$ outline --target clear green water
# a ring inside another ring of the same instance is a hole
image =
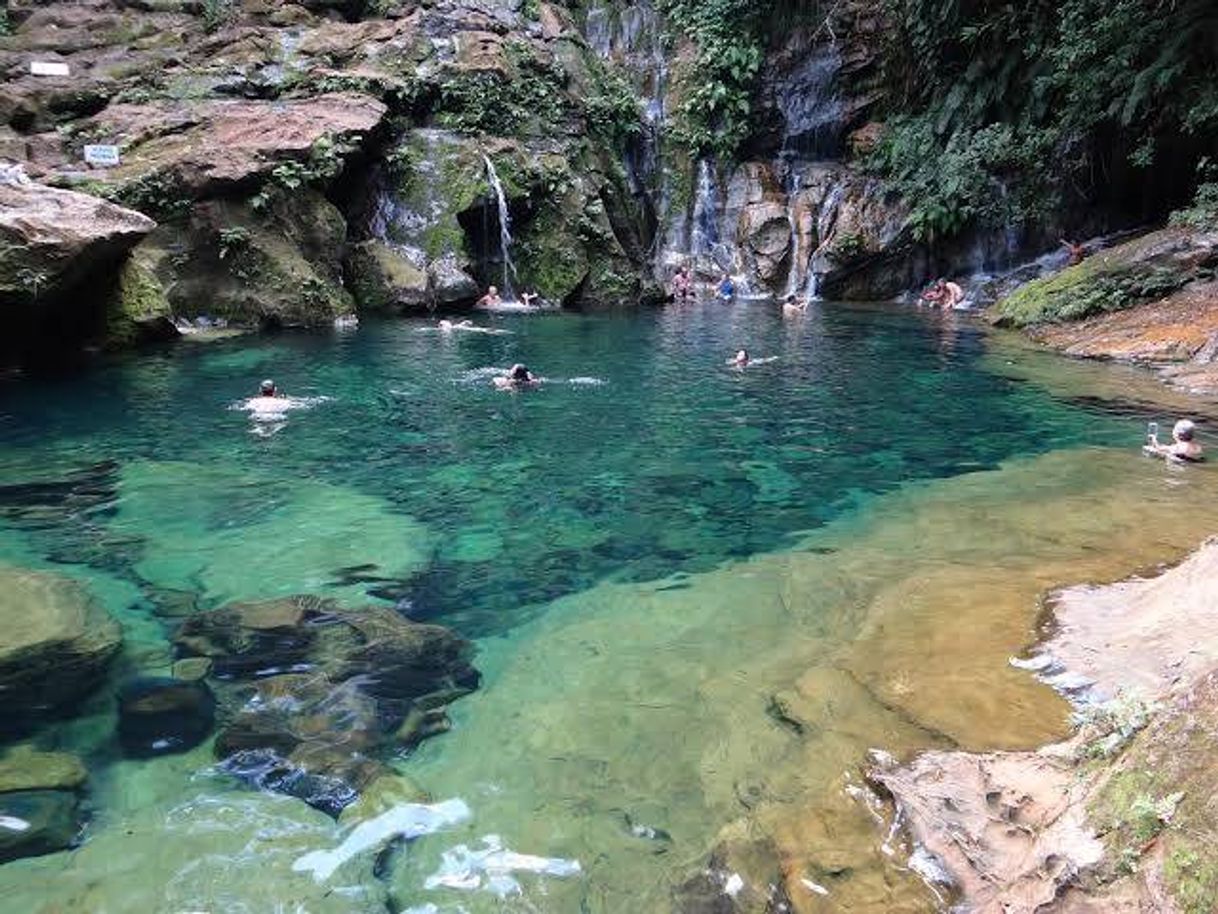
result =
[[[697,576],[741,558],[795,547],[828,523],[865,515],[879,497],[911,483],[992,468],[1011,458],[1070,448],[1126,444],[1140,435],[1140,421],[1051,398],[1043,389],[986,371],[981,332],[953,319],[886,308],[825,305],[800,320],[782,320],[770,305],[706,306],[622,316],[549,315],[478,319],[503,334],[439,333],[430,322],[367,323],[354,333],[263,337],[177,347],[71,376],[9,383],[0,389],[0,476],[6,484],[54,477],[102,460],[117,462],[115,499],[40,518],[23,515],[0,528],[0,560],[57,568],[90,581],[124,623],[129,648],[118,671],[164,671],[171,657],[154,609],[302,592],[391,600],[413,618],[440,621],[482,642],[487,694],[495,697],[496,678],[570,620],[564,597],[592,594],[575,612],[610,626],[597,651],[630,650],[639,632],[612,626],[618,608],[637,625],[637,608],[612,587],[653,581],[657,592],[686,590]],[[103,694],[86,720],[53,726],[41,741],[77,748],[93,763],[98,834],[132,816],[154,836],[181,795],[272,804],[279,815],[283,798],[254,800],[208,769],[206,752],[149,763],[117,762],[107,741]],[[513,820],[511,788],[481,779],[464,746],[499,742],[504,766],[527,766],[536,734],[486,719],[474,697],[454,732],[431,742],[401,770],[498,808],[500,831]],[[328,399],[287,414],[284,427],[260,436],[246,413],[230,409],[266,375],[289,394]],[[564,685],[579,685],[578,645],[552,668],[537,654],[533,710],[542,694],[557,706],[553,719],[578,730],[579,709],[561,708]],[[554,827],[515,850],[587,859],[589,839]],[[549,379],[539,390],[513,394],[493,390],[487,370],[517,361]],[[407,903],[439,851],[399,869],[394,896]],[[705,849],[714,803],[687,825],[686,865]],[[623,909],[605,887],[594,903],[557,894],[544,910]],[[698,792],[697,775],[675,770],[653,790]],[[740,346],[770,360],[739,372],[724,362]],[[636,809],[656,809],[673,801],[637,784]],[[668,661],[651,653],[631,667],[642,683]],[[284,834],[328,834],[326,824],[311,819]],[[616,738],[629,744],[630,714],[621,714]],[[555,757],[547,754],[530,777],[545,780]],[[112,901],[137,890],[117,884],[101,891]],[[520,797],[517,817],[529,819],[531,798]],[[747,610],[751,593],[745,580],[737,604]],[[257,867],[255,860],[233,857],[229,865]],[[681,715],[670,722],[679,741]]]

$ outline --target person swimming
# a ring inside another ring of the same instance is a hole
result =
[[[520,389],[538,386],[541,382],[540,378],[532,374],[524,364],[518,363],[510,368],[506,375],[494,377],[494,385],[500,389]]]
[[[264,379],[260,385],[260,397],[273,398],[281,396],[278,392],[275,382],[271,379]]]
[[[1148,442],[1143,448],[1144,453],[1156,456],[1162,456],[1172,460],[1196,463],[1204,460],[1203,446],[1196,440],[1196,425],[1192,420],[1182,419],[1175,423],[1172,433],[1173,441],[1170,445],[1161,444],[1158,440],[1157,431],[1152,431],[1148,436]]]
[[[807,310],[808,303],[806,300],[800,299],[793,294],[788,294],[783,303],[783,310],[784,314],[790,314],[801,313]]]
[[[503,301],[496,286],[492,285],[488,287],[487,291],[476,303],[476,307],[491,308],[501,305]]]
[[[736,354],[732,362],[735,366],[743,368],[749,364],[750,360],[748,352],[744,349],[740,349]]]

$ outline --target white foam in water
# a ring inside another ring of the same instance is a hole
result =
[[[4,828],[16,832],[22,832],[27,831],[30,827],[30,823],[17,817],[0,815],[0,828]]]
[[[484,890],[501,898],[521,892],[521,887],[512,874],[518,872],[529,872],[560,878],[567,878],[580,874],[581,867],[578,861],[559,858],[547,858],[514,852],[504,847],[499,835],[489,835],[482,838],[483,848],[475,850],[463,844],[444,852],[439,870],[425,881],[425,889],[447,888],[467,891]]]
[[[583,386],[603,386],[608,383],[605,380],[593,377],[576,377],[570,379],[567,383],[572,385]]]
[[[328,851],[320,850],[303,855],[293,863],[292,870],[298,872],[312,872],[314,879],[319,882],[327,880],[341,865],[364,851],[381,845],[395,837],[413,838],[438,831],[443,828],[460,823],[470,817],[470,811],[465,802],[459,799],[452,799],[434,805],[416,804],[399,804],[380,816],[362,823],[336,848]]]

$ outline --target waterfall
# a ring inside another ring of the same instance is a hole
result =
[[[709,159],[701,159],[698,165],[698,175],[696,193],[694,204],[691,253],[695,255],[710,255],[719,241],[718,224],[718,190],[715,179],[714,167]]]
[[[846,188],[842,183],[837,183],[830,190],[821,203],[817,216],[817,247],[809,261],[805,293],[809,300],[820,300],[820,275],[816,269],[817,258],[826,247],[832,238],[836,225],[840,204]]]
[[[790,261],[785,296],[797,295],[800,287],[800,272],[805,266],[802,248],[802,233],[800,229],[798,207],[799,174],[793,163],[787,163],[786,185],[787,215],[791,230],[791,248]]]
[[[506,300],[512,300],[514,296],[511,279],[515,272],[510,256],[510,249],[512,242],[510,230],[510,216],[504,191],[493,163],[485,153],[483,157],[486,166],[488,179],[496,197],[498,212],[500,249],[503,266],[502,296]]]

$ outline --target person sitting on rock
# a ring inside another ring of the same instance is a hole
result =
[[[1169,445],[1160,444],[1155,432],[1148,436],[1148,443],[1143,449],[1145,453],[1162,456],[1172,460],[1184,462],[1202,462],[1204,458],[1202,445],[1196,439],[1196,424],[1189,419],[1180,419],[1173,427],[1173,442]]]
[[[1086,252],[1083,244],[1065,239],[1061,239],[1061,245],[1066,248],[1068,255],[1067,266],[1074,266],[1082,262],[1086,256]]]
[[[503,303],[496,286],[492,285],[488,287],[487,291],[476,303],[476,307],[495,307]]]
[[[734,282],[729,273],[724,273],[721,281],[718,286],[717,293],[717,297],[722,301],[729,302],[734,300],[736,293]]]
[[[920,301],[932,306],[933,307],[942,304],[946,297],[946,284],[944,279],[940,278],[934,281],[920,296]]]
[[[519,389],[538,386],[541,382],[539,378],[531,373],[525,364],[517,363],[510,368],[506,375],[495,377],[494,382],[495,386],[501,389]]]
[[[688,265],[684,265],[678,271],[673,280],[672,291],[673,296],[678,300],[685,300],[693,298],[695,294],[693,279]]]

